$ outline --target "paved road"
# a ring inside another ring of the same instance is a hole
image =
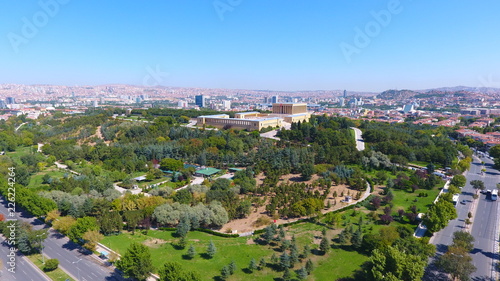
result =
[[[458,216],[457,219],[450,221],[447,227],[437,233],[431,238],[430,242],[437,246],[437,255],[441,255],[447,251],[447,246],[451,244],[453,232],[458,231],[470,231],[475,238],[474,249],[471,254],[474,264],[478,269],[471,277],[473,281],[495,280],[496,270],[495,272],[493,266],[498,260],[497,251],[495,246],[498,242],[498,221],[497,216],[500,205],[498,202],[492,201],[486,195],[480,194],[479,198],[474,202],[473,195],[476,191],[472,187],[469,182],[476,179],[484,181],[486,188],[492,190],[500,180],[498,172],[491,167],[492,160],[486,159],[480,159],[475,158],[470,170],[466,173],[467,183],[463,189],[458,201],[466,200],[465,204],[458,203],[456,207]],[[472,219],[473,223],[471,229],[466,229],[465,220],[470,210],[474,214]],[[429,276],[426,272],[426,280],[438,280],[437,276],[432,276],[437,272],[431,272]],[[483,166],[480,161],[485,161],[486,174],[481,175],[481,170]]]
[[[114,267],[107,267],[101,264],[95,257],[95,255],[88,255],[81,252],[82,248],[68,239],[68,238],[53,231],[49,231],[49,236],[44,242],[43,254],[50,258],[58,258],[60,265],[60,267],[74,278],[74,279],[84,281],[122,281],[123,279],[117,272],[116,274]],[[25,212],[18,212],[16,217],[17,219],[26,221],[31,223],[35,229],[47,228],[47,226],[41,222]],[[7,214],[6,202],[2,196],[0,196],[0,213]],[[31,280],[29,279],[4,279],[7,280]],[[36,278],[36,281],[45,279]]]
[[[8,256],[6,256],[10,254],[9,247],[5,241],[3,237],[0,240],[1,245],[0,248],[0,259],[3,263],[3,266],[0,272],[0,280],[19,281],[48,281],[52,280],[47,277],[38,269],[25,258],[21,254],[17,254],[15,264],[16,268],[14,273],[9,272],[8,269],[10,267],[7,263],[9,260]]]
[[[471,275],[472,280],[497,280],[497,272],[494,265],[498,262],[498,217],[500,205],[497,201],[491,201],[490,195],[480,194],[475,214],[473,218],[473,224],[471,230],[471,234],[475,237],[474,248],[472,252],[473,263],[477,267],[477,271]],[[500,182],[500,174],[492,168],[493,161],[486,158],[478,159],[476,158],[467,177],[468,181],[477,179],[481,180],[485,183],[486,189],[496,189],[496,184]],[[479,173],[483,166],[480,161],[485,161],[486,172],[482,175]]]
[[[360,129],[353,127],[350,128],[353,129],[355,133],[356,146],[358,151],[363,151],[365,148],[365,143],[363,139],[362,138],[362,131]]]

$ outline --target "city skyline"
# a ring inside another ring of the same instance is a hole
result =
[[[500,74],[495,66],[500,60],[500,56],[495,50],[500,40],[492,35],[500,22],[494,13],[500,5],[492,1],[473,3],[462,1],[454,2],[453,13],[449,12],[449,5],[427,1],[396,1],[349,3],[332,3],[325,1],[312,4],[301,1],[287,1],[287,5],[262,1],[208,1],[194,6],[178,1],[166,3],[155,1],[145,3],[121,2],[119,7],[113,3],[61,1],[50,0],[37,3],[1,3],[2,10],[9,11],[0,32],[4,35],[0,45],[3,51],[0,57],[5,67],[0,71],[0,84],[96,85],[119,84],[153,86],[268,90],[272,91],[341,90],[379,92],[389,89],[424,89],[464,85],[472,87],[500,87]]]

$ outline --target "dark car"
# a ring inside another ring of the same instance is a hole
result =
[[[466,200],[465,199],[460,202],[460,203],[464,205],[466,204]]]

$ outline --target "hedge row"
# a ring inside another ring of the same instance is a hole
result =
[[[193,229],[192,231],[196,231],[203,232],[217,236],[222,237],[231,238],[235,238],[240,236],[237,234],[231,234],[218,232],[210,229],[198,228],[197,229]],[[160,227],[159,230],[168,231],[176,231],[176,228],[166,227]]]

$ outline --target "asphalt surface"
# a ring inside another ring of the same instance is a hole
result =
[[[498,222],[498,217],[500,204],[496,201],[492,201],[489,195],[479,193],[479,198],[474,202],[473,196],[476,192],[469,183],[473,180],[480,180],[484,182],[486,189],[492,189],[496,188],[496,184],[500,182],[500,174],[492,168],[492,161],[486,158],[478,158],[474,157],[474,161],[471,165],[470,170],[466,173],[467,183],[459,197],[456,207],[458,216],[456,220],[451,220],[446,228],[434,234],[430,241],[437,249],[437,256],[444,254],[447,250],[447,246],[452,244],[452,239],[454,231],[469,231],[475,239],[474,248],[471,254],[473,262],[477,269],[471,276],[473,281],[496,280],[497,271],[495,269],[495,265],[498,261]],[[427,271],[425,280],[442,280],[431,264]],[[471,227],[467,228],[465,224],[469,210],[473,213],[472,219],[473,223]],[[487,170],[484,174],[480,173],[483,167]],[[486,162],[484,166],[480,162],[482,161]],[[465,204],[459,203],[465,199]]]
[[[121,281],[124,279],[116,272],[114,267],[104,265],[92,255],[87,252],[81,247],[75,243],[71,242],[68,238],[54,231],[50,231],[48,237],[44,242],[43,254],[47,257],[51,258],[55,258],[59,260],[59,267],[68,273],[73,278],[80,281]],[[16,212],[16,219],[26,221],[33,225],[34,229],[48,228],[49,227],[25,212]],[[20,275],[13,279],[5,279],[1,276],[0,280],[33,280],[37,281],[42,280],[46,280],[45,278],[33,275],[36,273],[29,271],[26,266],[23,273],[29,275]],[[0,195],[0,211],[7,219],[7,213],[6,200]],[[2,244],[0,252],[2,258],[6,257],[7,245]],[[17,211],[21,210],[17,207]]]
[[[474,249],[471,253],[473,260],[473,264],[477,267],[477,271],[471,275],[471,280],[497,280],[497,270],[495,269],[498,262],[498,234],[499,228],[498,221],[498,217],[500,205],[498,201],[492,201],[490,195],[486,194],[480,194],[471,230],[471,233],[475,239],[474,245]],[[472,166],[474,166],[474,172],[472,167],[467,177],[468,181],[477,179],[482,180],[485,184],[486,189],[496,189],[496,184],[500,182],[500,173],[492,168],[493,161],[485,158],[475,160]],[[480,171],[483,167],[480,161],[485,161],[486,172],[481,175]]]
[[[0,250],[0,259],[3,264],[2,270],[0,272],[0,280],[4,280],[29,281],[50,281],[41,271],[36,269],[34,265],[30,263],[24,259],[21,253],[17,253],[15,259],[15,267],[14,272],[7,271],[10,267],[7,262],[11,259],[7,256],[12,253],[9,250],[10,246],[8,246],[4,238],[0,238],[1,243]]]
[[[353,127],[350,128],[353,129],[355,133],[356,147],[358,151],[363,151],[365,148],[365,143],[362,137],[362,132],[360,129]]]

